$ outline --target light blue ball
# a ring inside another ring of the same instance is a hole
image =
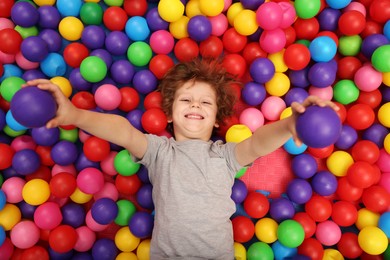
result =
[[[383,33],[388,40],[390,40],[390,20],[388,20],[384,25],[383,29]]]
[[[297,248],[290,248],[283,245],[277,240],[272,245],[272,249],[274,253],[274,256],[275,260],[281,260],[293,258],[297,253]]]
[[[293,139],[294,138],[290,138],[283,146],[284,150],[290,154],[295,155],[301,154],[306,151],[307,147],[307,145],[303,144],[299,145],[301,146],[296,145]]]
[[[390,211],[388,211],[384,213],[380,216],[378,223],[378,227],[385,233],[388,238],[390,238]]]
[[[312,40],[312,41],[309,46],[309,49],[311,57],[314,61],[319,62],[328,62],[332,60],[336,54],[337,52],[337,46],[333,39],[327,36],[319,36]]]
[[[149,36],[150,34],[150,30],[148,26],[147,22],[145,18],[140,16],[134,16],[130,18],[129,18],[125,26],[125,31],[128,37],[133,41],[142,41],[146,40]]]
[[[329,6],[330,7],[334,9],[340,9],[344,8],[350,4],[352,0],[326,0],[326,2]]]
[[[21,78],[23,74],[23,71],[17,66],[13,64],[4,64],[3,67],[4,70],[2,75],[0,78],[0,82],[1,82],[5,79],[9,77],[17,77]]]
[[[47,76],[49,77],[64,76],[66,72],[67,68],[67,66],[64,59],[60,54],[56,53],[49,53],[45,59],[41,62],[40,67],[41,71]]]
[[[63,17],[70,16],[78,17],[80,13],[80,10],[83,4],[83,1],[79,0],[57,0],[56,2],[56,6],[59,12]]]
[[[16,131],[20,131],[28,129],[28,128],[24,126],[15,120],[12,114],[11,110],[8,110],[6,114],[6,121],[7,125],[13,130]]]

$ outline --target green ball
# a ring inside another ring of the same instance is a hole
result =
[[[2,129],[5,134],[11,137],[15,137],[20,136],[26,133],[27,131],[28,130],[24,130],[16,131],[11,128],[7,125]]]
[[[321,5],[321,1],[319,0],[295,0],[294,5],[295,11],[296,9],[297,16],[303,19],[309,19],[315,17],[318,13],[320,9]]]
[[[83,4],[80,10],[80,17],[83,23],[87,25],[100,25],[102,22],[103,15],[103,11],[102,7],[98,4],[93,2],[88,2]]]
[[[299,43],[305,45],[307,47],[309,47],[311,42],[309,40],[305,39],[300,39],[298,40],[294,43]]]
[[[389,72],[390,72],[390,44],[386,44],[379,47],[374,51],[371,57],[371,61],[374,68],[379,71],[384,73]]]
[[[130,176],[136,173],[139,169],[140,168],[140,164],[133,161],[132,157],[128,151],[127,150],[123,150],[119,152],[115,155],[114,162],[114,166],[117,172],[122,175],[125,176]]]
[[[104,0],[104,3],[108,6],[122,6],[124,1],[125,0]]]
[[[136,208],[134,204],[130,201],[125,199],[121,199],[123,200],[119,200],[116,202],[118,207],[118,212],[117,216],[114,221],[117,225],[122,226],[127,226],[130,219],[136,211]]]
[[[28,27],[22,27],[18,25],[13,28],[21,35],[23,39],[25,39],[31,36],[38,36],[39,32],[38,28],[36,26]]]
[[[303,241],[305,237],[305,233],[303,228],[301,224],[300,223],[296,221],[291,219],[287,219],[287,220],[282,221],[279,225],[277,229],[277,236],[280,243],[285,246],[289,248],[295,248],[302,244]]]
[[[78,134],[78,128],[68,129],[64,129],[60,127],[59,129],[60,131],[59,139],[61,140],[65,140],[74,143],[78,140],[79,135]]]
[[[104,61],[100,57],[94,56],[89,56],[82,61],[80,65],[80,73],[83,78],[87,81],[93,83],[99,82],[105,78],[107,74],[107,66]]]
[[[26,83],[27,82],[23,79],[19,77],[14,76],[10,76],[12,77],[5,78],[1,84],[0,87],[0,93],[3,98],[7,101],[10,102],[15,93],[19,90],[20,90],[22,85]]]
[[[341,36],[339,39],[339,41],[338,52],[344,56],[355,56],[360,53],[362,42],[362,38],[358,35],[353,35],[351,36]]]
[[[344,79],[335,83],[333,89],[333,96],[334,100],[344,105],[350,104],[358,99],[360,92],[354,81],[348,79]]]
[[[247,252],[247,259],[250,260],[273,260],[274,258],[274,254],[272,249],[267,243],[261,242],[256,242],[252,244],[251,244],[248,249]]]
[[[151,59],[153,54],[151,47],[146,43],[141,41],[137,41],[137,42],[132,43],[129,47],[127,51],[127,56],[129,61],[134,65],[140,67],[147,65]]]
[[[248,168],[246,167],[244,167],[240,169],[236,174],[235,178],[239,178],[243,176],[246,172]]]

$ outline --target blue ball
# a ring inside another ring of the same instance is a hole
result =
[[[83,3],[83,1],[79,0],[57,0],[56,2],[56,6],[59,12],[63,17],[67,16],[71,16],[78,17],[80,13],[80,10]]]
[[[53,53],[53,52],[48,54],[44,60],[40,63],[40,67],[42,71],[45,75],[49,77],[64,76],[66,72],[67,66],[63,57],[58,53]]]
[[[22,131],[28,129],[28,128],[24,126],[15,120],[12,114],[11,110],[8,110],[6,114],[5,120],[6,118],[6,123],[12,130],[17,131]]]
[[[309,49],[311,57],[314,61],[319,62],[327,62],[333,59],[335,55],[337,52],[337,46],[333,39],[327,36],[319,36],[312,40],[312,41],[309,46]]]
[[[133,41],[143,41],[148,38],[150,34],[150,30],[148,26],[147,22],[145,18],[141,16],[134,16],[127,20],[125,27],[125,31],[128,37]]]
[[[283,146],[284,150],[290,154],[295,155],[301,154],[306,151],[307,147],[307,145],[306,144],[302,144],[298,146],[294,141],[293,138],[290,138]]]
[[[326,2],[331,8],[336,9],[340,9],[344,8],[349,5],[352,0],[326,0]]]

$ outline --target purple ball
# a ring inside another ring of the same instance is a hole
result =
[[[117,216],[119,211],[118,206],[114,200],[110,198],[100,198],[94,202],[91,208],[91,214],[93,219],[98,223],[102,225],[106,225],[112,223],[115,219]]]
[[[308,75],[308,79],[311,84],[315,87],[320,88],[324,88],[329,86],[333,84],[336,78],[336,75],[337,69],[334,68],[334,63],[332,62],[318,62],[313,65],[309,70]]]
[[[275,72],[275,67],[271,60],[267,58],[259,57],[254,60],[250,65],[249,70],[250,75],[254,81],[258,83],[263,84],[267,82],[274,76]]]
[[[126,54],[129,47],[131,41],[130,40],[128,36],[124,32],[120,31],[113,31],[107,34],[105,41],[105,46],[108,51],[113,55],[117,55],[118,56]]]
[[[148,170],[145,166],[141,165],[140,169],[137,171],[137,175],[140,180],[145,184],[151,183],[150,182],[149,176],[148,174]]]
[[[73,228],[77,228],[83,225],[85,220],[86,213],[84,208],[82,205],[75,203],[71,202],[66,204],[61,207],[61,212],[63,217],[62,224],[69,225],[73,227]]]
[[[338,29],[338,24],[339,18],[341,15],[341,11],[337,9],[329,8],[324,8],[318,15],[318,20],[320,27],[321,31],[336,31],[337,27]]]
[[[105,63],[108,69],[112,65],[113,59],[112,55],[105,49],[94,49],[90,54],[90,56],[96,56],[102,59]]]
[[[159,14],[157,6],[153,8],[151,8],[146,14],[146,19],[148,26],[151,31],[166,30],[168,29],[169,25],[169,24],[167,21],[163,20]]]
[[[69,80],[73,88],[74,89],[80,91],[87,91],[91,89],[93,84],[85,80],[82,76],[79,68],[75,68],[70,72],[69,76]]]
[[[256,11],[260,5],[264,3],[266,1],[264,0],[242,0],[240,1],[244,8],[247,9],[248,9]]]
[[[16,92],[11,100],[10,104],[10,108],[13,116],[16,121],[22,125],[29,128],[38,127],[44,126],[49,120],[55,117],[57,109],[57,104],[50,92],[38,88],[36,87],[31,86],[22,88]]]
[[[270,209],[269,211],[270,215],[274,220],[278,222],[282,222],[284,220],[293,218],[295,214],[295,209],[293,203],[288,199],[281,197],[275,199],[271,201],[270,205]]]
[[[119,250],[115,244],[114,240],[106,238],[99,238],[101,239],[97,239],[93,245],[91,250],[93,259],[107,260],[111,260],[115,259],[118,254]]]
[[[144,132],[144,130],[142,126],[141,119],[144,112],[140,109],[135,109],[131,111],[126,115],[127,120],[132,124],[133,128],[134,127],[140,131]]]
[[[335,193],[337,189],[338,183],[337,178],[335,175],[330,172],[326,170],[322,170],[315,174],[312,179],[311,182],[312,187],[314,191],[318,194],[322,196],[329,196]]]
[[[26,81],[27,81],[35,79],[45,78],[45,76],[40,70],[36,69],[30,69],[32,70],[28,70],[23,73],[22,78]]]
[[[48,45],[45,40],[38,36],[29,36],[22,41],[21,46],[21,52],[26,59],[32,62],[39,62],[46,58],[49,52]]]
[[[287,187],[287,194],[290,200],[295,203],[299,204],[303,204],[307,202],[312,196],[312,188],[310,184],[307,180],[297,178],[290,181]]]
[[[29,204],[23,200],[18,203],[17,202],[17,206],[21,212],[22,216],[24,219],[28,219],[33,220],[34,218],[34,214],[37,207],[38,206],[36,206]]]
[[[302,153],[294,157],[291,161],[291,167],[293,172],[296,177],[306,179],[310,178],[317,172],[318,166],[317,162],[313,156],[309,154]]]
[[[265,88],[263,84],[258,83],[251,81],[246,83],[243,87],[241,91],[241,96],[243,101],[247,104],[251,106],[255,106],[259,105],[263,102],[267,95],[266,89]]]
[[[192,17],[191,17],[187,25],[187,30],[190,38],[198,42],[204,41],[205,40],[211,35],[212,29],[211,23],[209,19],[206,16],[202,15],[196,15]]]
[[[157,88],[158,82],[158,81],[156,77],[150,70],[144,69],[136,72],[133,77],[133,85],[136,90],[140,93],[145,95],[153,91]]]
[[[84,152],[81,151],[78,156],[74,164],[75,164],[76,170],[79,172],[84,169],[87,168],[91,168],[89,167],[95,168],[99,168],[100,166],[99,162],[94,162],[90,160],[85,156]]]
[[[6,125],[6,114],[1,108],[0,110],[0,129],[3,129]],[[1,144],[1,140],[0,142]]]
[[[69,165],[74,163],[76,160],[78,156],[78,152],[76,144],[66,140],[62,140],[58,142],[52,147],[51,153],[51,157],[56,164],[63,166]]]
[[[290,89],[286,94],[284,99],[287,107],[288,106],[289,107],[294,102],[302,103],[309,95],[307,91],[305,89],[301,88],[290,88]]]
[[[39,25],[42,29],[43,28],[57,29],[60,21],[61,21],[61,16],[59,12],[58,13],[58,9],[53,6],[49,5],[43,5],[38,8],[39,16]]]
[[[38,170],[41,164],[39,155],[33,150],[31,149],[24,149],[16,152],[15,153],[12,159],[12,167],[17,173],[25,176],[33,173],[37,170]]]
[[[96,49],[103,48],[105,43],[105,38],[106,36],[104,30],[101,26],[95,25],[87,25],[82,32],[81,39],[81,41],[87,48],[92,49]]]
[[[37,145],[46,146],[51,146],[55,144],[55,143],[59,141],[60,133],[60,132],[59,128],[47,128],[44,126],[40,127],[31,129],[31,135],[33,139]]]
[[[364,131],[362,135],[362,139],[371,141],[374,142],[381,150],[384,146],[384,140],[387,135],[389,132],[388,128],[387,128],[381,124],[377,123],[375,123],[365,130]]]
[[[137,237],[142,239],[147,238],[151,236],[154,225],[154,219],[152,215],[146,212],[144,212],[138,211],[133,214],[129,221],[129,228],[132,233],[133,234]]]
[[[235,178],[233,188],[232,186],[232,191],[231,198],[236,204],[240,204],[244,201],[247,196],[248,192],[247,186],[246,185],[242,180]]]
[[[154,209],[154,205],[152,196],[152,192],[153,186],[150,184],[143,184],[139,189],[136,194],[136,199],[139,205],[145,209],[152,210]]]
[[[353,146],[356,142],[358,139],[358,134],[356,130],[350,126],[348,125],[342,125],[340,136],[336,142],[335,145],[338,149],[343,150],[347,150]]]
[[[289,72],[289,78],[292,86],[302,88],[306,88],[311,85],[310,84],[308,77],[308,73],[310,68],[308,65],[307,67],[301,70],[295,70],[297,71],[291,70]]]
[[[386,87],[384,88],[380,88],[381,93],[382,97],[382,101],[383,103],[390,102],[390,88]]]
[[[14,23],[22,27],[32,27],[36,25],[38,23],[39,19],[39,13],[35,6],[33,4],[26,1],[19,1],[14,4],[11,9],[11,18]]]
[[[39,34],[38,36],[44,40],[47,44],[49,52],[60,52],[62,47],[62,38],[61,36],[56,30],[52,29],[43,29]]]
[[[328,107],[321,107],[313,105],[306,108],[306,111],[298,116],[296,124],[296,130],[299,138],[308,146],[315,148],[323,148],[335,143],[338,139],[340,135],[341,131],[342,124],[338,115],[332,108]]]
[[[371,57],[374,51],[379,47],[383,45],[389,44],[390,41],[389,40],[385,35],[381,34],[371,34],[364,38],[362,42],[361,49],[362,54],[369,60],[371,60]]]
[[[131,82],[135,73],[135,69],[131,62],[123,59],[124,60],[118,60],[113,62],[110,69],[111,76],[114,81],[120,84],[124,84],[129,85]]]

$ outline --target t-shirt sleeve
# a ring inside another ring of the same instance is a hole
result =
[[[235,151],[236,143],[232,142],[229,142],[225,144],[220,146],[223,154],[223,157],[225,157],[227,162],[228,167],[235,173],[239,171],[239,170],[243,168],[244,167],[240,165],[235,155]]]

